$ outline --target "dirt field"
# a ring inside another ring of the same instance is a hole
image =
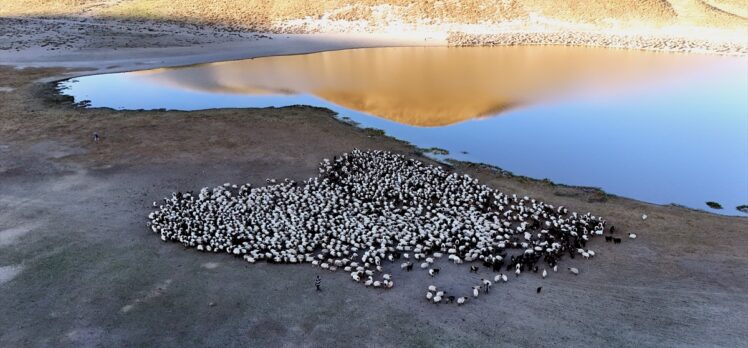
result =
[[[190,190],[226,182],[262,184],[265,178],[303,179],[314,175],[319,160],[356,148],[393,150],[426,161],[410,145],[338,122],[329,111],[305,107],[187,112],[124,112],[105,109],[81,110],[55,94],[51,86],[33,82],[63,73],[57,69],[14,69],[0,67],[0,309],[0,346],[221,346],[524,346],[609,346],[738,347],[748,342],[745,326],[748,314],[748,219],[714,215],[670,206],[656,206],[590,191],[505,175],[480,165],[456,164],[453,170],[474,175],[493,187],[604,216],[623,233],[636,232],[639,238],[616,245],[597,240],[589,246],[599,252],[593,260],[569,259],[562,265],[581,268],[579,277],[562,271],[543,280],[536,274],[521,276],[462,307],[426,304],[424,287],[435,283],[460,297],[478,278],[489,275],[484,268],[475,276],[463,267],[441,264],[442,274],[432,280],[425,271],[403,274],[392,264],[396,287],[389,291],[369,290],[349,280],[348,274],[323,272],[310,266],[250,265],[236,258],[187,250],[176,244],[162,242],[145,225],[151,202],[178,190]],[[314,292],[314,274],[322,274],[324,292]],[[103,136],[99,143],[92,142],[93,131]]]

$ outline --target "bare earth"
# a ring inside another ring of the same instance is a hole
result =
[[[582,274],[552,273],[545,281],[533,273],[494,287],[493,292],[461,307],[427,304],[424,297],[427,284],[439,285],[457,296],[466,295],[478,278],[490,276],[483,267],[478,275],[468,273],[467,266],[457,267],[442,263],[442,274],[432,280],[423,270],[403,275],[394,263],[390,267],[397,285],[388,292],[362,288],[342,272],[326,273],[307,265],[251,265],[231,256],[200,253],[162,242],[144,226],[151,202],[178,190],[191,190],[226,182],[262,184],[265,178],[305,179],[315,174],[318,161],[355,148],[393,150],[428,162],[411,145],[339,122],[329,111],[306,107],[271,109],[234,109],[188,112],[135,112],[77,108],[56,94],[49,84],[40,83],[71,72],[55,68],[1,68],[0,73],[0,324],[0,346],[323,346],[608,346],[739,347],[748,343],[748,277],[748,218],[726,217],[670,206],[657,206],[588,190],[512,176],[478,165],[456,163],[451,170],[476,176],[493,187],[604,216],[622,232],[636,232],[640,237],[617,245],[596,240],[589,246],[598,252],[594,260],[568,259],[562,266],[578,267]],[[159,42],[113,52],[106,38],[84,34],[89,49],[63,48],[53,54],[35,43],[14,52],[0,51],[0,62],[28,66],[96,67],[117,70],[239,57],[386,44],[385,40],[315,41],[307,36],[269,39],[250,36],[215,43],[209,33],[202,49],[196,43],[159,48]],[[324,291],[314,292],[314,274],[322,274]],[[90,140],[93,131],[103,135],[99,144]]]
[[[398,46],[446,45],[446,35],[437,36],[417,33],[394,35],[364,33],[350,34],[331,33],[323,34],[266,34],[232,30],[228,28],[178,23],[166,23],[147,21],[119,21],[88,18],[0,18],[0,64],[28,67],[55,67],[94,68],[101,72],[136,70],[167,66],[187,65],[199,63],[250,58],[260,56],[305,53],[352,48]]]

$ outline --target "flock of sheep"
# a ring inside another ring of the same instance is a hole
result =
[[[165,241],[174,241],[203,252],[234,254],[250,263],[262,261],[273,263],[308,263],[326,270],[348,272],[353,280],[367,286],[389,289],[395,284],[390,270],[392,263],[399,262],[402,270],[411,271],[415,263],[433,277],[440,272],[433,264],[441,257],[457,264],[479,262],[496,273],[494,282],[505,282],[509,279],[504,272],[520,275],[524,272],[548,274],[548,270],[557,271],[559,262],[565,255],[589,258],[596,254],[585,245],[590,238],[603,235],[606,225],[605,220],[589,213],[581,214],[525,197],[505,194],[480,184],[477,179],[448,172],[444,169],[388,152],[355,150],[332,160],[325,159],[319,166],[319,175],[303,182],[268,180],[268,185],[261,187],[225,185],[210,189],[205,187],[198,193],[173,193],[149,215],[149,227]],[[426,294],[429,301],[465,303],[467,296],[455,298],[431,286]],[[472,295],[477,298],[480,288],[487,292],[493,284],[488,278],[473,288]],[[478,267],[473,265],[470,270],[477,273]],[[577,268],[567,268],[577,275]]]

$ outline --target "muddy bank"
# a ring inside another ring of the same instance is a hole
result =
[[[477,276],[444,263],[441,276],[432,280],[425,271],[400,274],[397,265],[388,266],[400,282],[388,293],[362,288],[343,273],[322,273],[324,291],[314,292],[315,269],[309,266],[248,264],[230,256],[201,254],[173,244],[163,244],[145,225],[151,202],[178,190],[188,190],[230,182],[262,184],[266,178],[304,179],[313,176],[320,160],[355,148],[391,150],[428,162],[410,145],[336,120],[329,111],[306,107],[213,110],[192,112],[122,111],[77,108],[50,87],[32,82],[63,73],[62,69],[1,69],[0,79],[9,90],[0,94],[0,265],[4,277],[0,289],[0,345],[206,345],[413,346],[579,345],[646,346],[738,346],[748,339],[740,324],[748,320],[748,282],[743,275],[748,263],[748,220],[644,203],[600,193],[512,176],[482,165],[455,163],[451,170],[469,174],[504,192],[532,196],[573,210],[603,215],[623,233],[636,232],[640,238],[617,245],[600,240],[589,246],[599,252],[593,261],[573,260],[567,265],[581,269],[581,275],[552,274],[545,280],[533,276],[515,279],[464,307],[441,307],[425,303],[423,284],[433,283],[456,292],[490,274],[483,268]],[[92,140],[93,131],[102,135],[98,144]]]

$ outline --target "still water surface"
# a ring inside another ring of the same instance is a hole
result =
[[[63,93],[74,96],[76,101],[89,100],[92,107],[109,107],[117,109],[166,109],[189,110],[230,107],[277,107],[300,104],[329,108],[365,127],[375,127],[420,147],[436,147],[448,150],[451,158],[488,163],[518,174],[565,184],[600,187],[610,193],[661,204],[673,203],[738,216],[735,206],[748,203],[748,59],[742,58],[668,54],[621,50],[560,47],[430,48],[359,49],[290,56],[270,57],[137,72],[89,76],[63,82]],[[717,201],[726,208],[719,212],[705,206],[706,201]]]

